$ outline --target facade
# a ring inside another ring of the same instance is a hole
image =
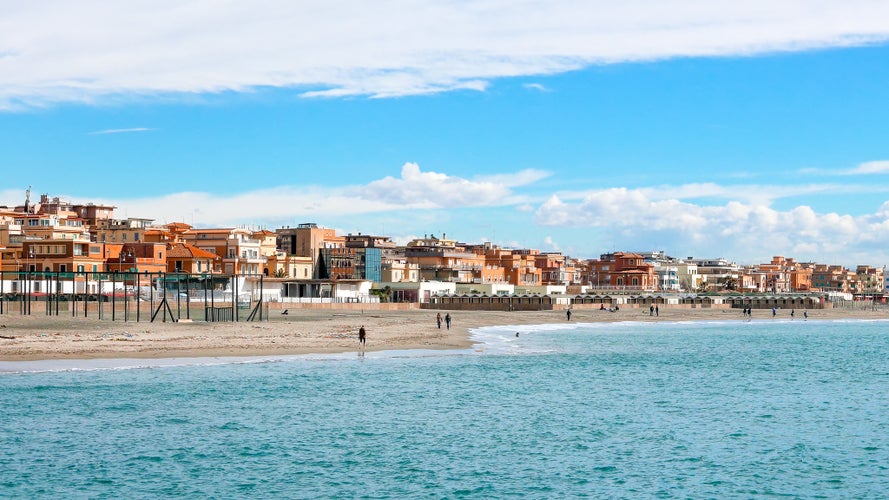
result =
[[[294,228],[289,227],[276,230],[276,239],[277,249],[284,251],[287,255],[294,255],[311,258],[313,268],[317,265],[320,249],[345,248],[345,237],[337,236],[334,229],[320,227],[313,223],[303,223]]]
[[[741,267],[737,264],[720,257],[715,259],[696,259],[689,257],[687,261],[695,264],[700,278],[699,284],[694,291],[718,291],[725,290],[728,284],[732,282],[731,289],[735,289],[740,282]]]
[[[266,276],[283,278],[312,279],[312,261],[310,257],[302,257],[294,255],[288,255],[284,251],[278,250],[272,255],[266,257]]]
[[[419,281],[419,266],[415,263],[409,263],[405,258],[386,258],[381,264],[381,282],[415,282]]]
[[[167,271],[167,246],[163,243],[154,243],[140,242],[138,243],[116,244],[104,244],[106,257],[105,268],[111,272],[130,273],[158,273]]]
[[[418,266],[420,281],[440,281],[469,283],[474,282],[481,273],[485,261],[484,257],[470,251],[463,247],[458,247],[456,240],[449,240],[444,233],[440,239],[432,235],[420,239],[416,239],[409,242],[405,249],[405,257],[408,262]]]
[[[239,275],[254,276],[265,274],[266,257],[261,254],[261,241],[253,238],[253,231],[243,228],[196,229],[192,228],[182,235],[183,241],[221,257],[222,267],[222,273]]]
[[[102,272],[106,271],[103,245],[84,240],[60,239],[46,239],[44,240],[27,240],[23,242],[22,256],[18,261],[18,267],[20,271],[31,272],[56,273],[69,273]]]
[[[138,243],[144,241],[145,237],[145,233],[151,226],[153,219],[131,218],[125,219],[106,219],[99,221],[99,223],[91,232],[95,241],[103,243]]]
[[[647,263],[641,254],[620,252],[602,254],[599,259],[586,261],[586,278],[590,286],[596,289],[618,289],[652,291],[657,291],[658,281],[653,264]]]
[[[204,274],[205,273],[219,273],[222,268],[222,258],[216,254],[187,243],[175,243],[167,246],[166,271],[172,273]]]

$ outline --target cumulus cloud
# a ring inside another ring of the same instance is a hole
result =
[[[543,241],[544,249],[553,251],[557,252],[560,251],[560,245],[556,242],[555,242],[551,236],[546,236]]]
[[[510,188],[527,184],[535,181],[543,175],[536,171],[523,171],[510,175],[486,176],[475,180],[471,180],[435,172],[422,172],[418,164],[409,162],[403,165],[400,178],[387,177],[353,189],[352,192],[362,199],[375,200],[406,208],[440,208],[464,206],[485,206],[517,203],[519,199],[514,197]]]
[[[882,205],[875,213],[859,216],[834,213],[817,213],[810,206],[801,205],[788,210],[777,210],[765,205],[733,201],[710,205],[654,196],[650,189],[613,188],[590,192],[580,200],[566,201],[554,194],[535,212],[534,221],[541,226],[591,228],[608,235],[628,249],[639,250],[649,249],[653,242],[681,251],[694,251],[712,257],[729,254],[738,259],[756,262],[774,255],[803,252],[794,256],[800,259],[826,259],[830,262],[847,262],[854,256],[889,256],[883,249],[889,242],[889,201]]]
[[[424,0],[341,1],[183,2],[176,0],[138,0],[126,2],[36,0],[5,5],[0,21],[0,109],[68,101],[97,102],[120,96],[242,91],[266,87],[290,87],[309,96],[365,95],[383,97],[466,89],[483,90],[496,78],[553,74],[590,65],[677,57],[739,55],[863,44],[886,40],[889,35],[889,3],[864,0],[701,2],[694,0],[605,2],[480,0],[475,2]]]
[[[303,186],[285,186],[228,195],[219,195],[201,192],[182,192],[154,198],[103,200],[118,207],[132,216],[156,217],[159,222],[181,221],[228,225],[241,223],[287,221],[303,218],[332,217],[410,210],[430,210],[469,207],[503,206],[522,202],[525,198],[514,193],[512,189],[539,177],[521,172],[480,180],[468,179],[432,171],[423,171],[417,163],[404,163],[399,177],[388,176],[366,184],[337,187]]]

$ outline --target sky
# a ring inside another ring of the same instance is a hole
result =
[[[724,258],[743,264],[769,262],[774,255],[848,266],[889,264],[889,2],[864,0],[830,1],[533,1],[497,0],[263,1],[162,0],[100,1],[0,0],[0,205],[23,205],[26,190],[79,203],[112,204],[118,215],[212,227],[278,228],[310,221],[341,232],[386,235],[401,243],[428,235],[592,258],[611,251],[663,251],[675,257]]]

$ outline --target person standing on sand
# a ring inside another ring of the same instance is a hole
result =
[[[567,317],[567,321],[570,321],[571,319],[571,311],[569,308],[566,312]]]
[[[650,305],[649,311],[649,315],[650,317],[654,315],[654,305]]]
[[[446,313],[445,318],[446,327],[449,331],[451,324],[451,317],[449,313]]]
[[[658,317],[659,317],[659,306],[657,305],[655,305],[655,316]]]
[[[359,348],[362,349],[366,349],[366,331],[364,325],[362,325],[359,329],[358,333],[359,339]]]
[[[437,326],[439,330],[441,327],[442,321],[442,317],[440,313],[440,312],[436,315]]]

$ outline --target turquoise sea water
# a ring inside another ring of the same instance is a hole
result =
[[[846,498],[876,498],[889,496],[889,322],[755,322],[614,324],[491,328],[476,333],[481,345],[469,351],[378,353],[297,357],[246,363],[214,364],[221,360],[186,360],[187,365],[118,370],[94,363],[67,370],[72,365],[0,363],[0,472],[0,498],[288,497],[446,498],[537,497],[681,497],[744,498],[770,496]]]

